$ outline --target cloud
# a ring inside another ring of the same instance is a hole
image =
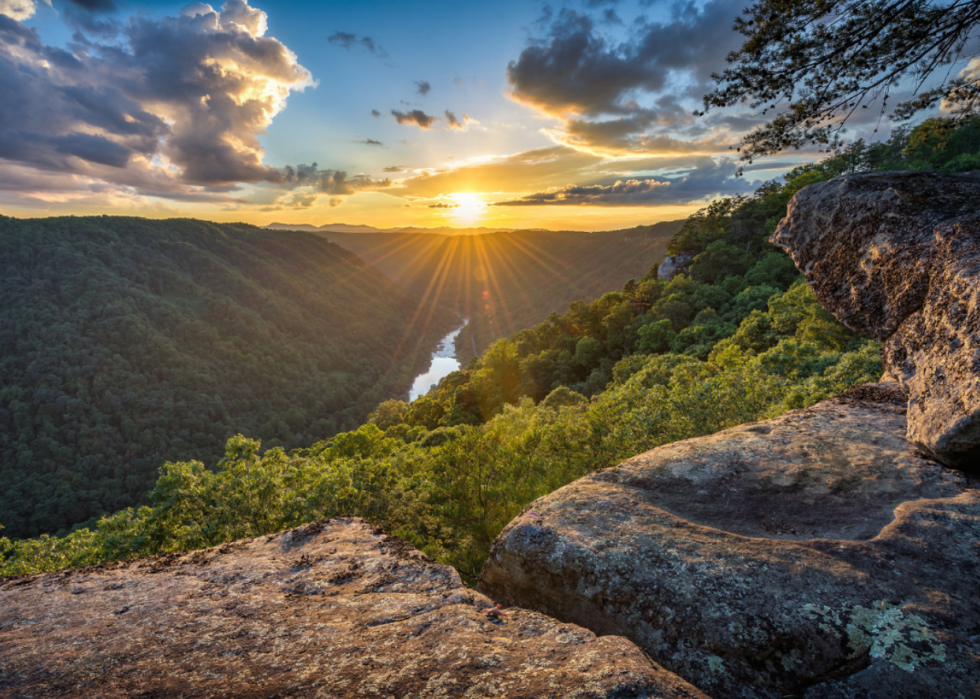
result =
[[[115,10],[117,6],[113,0],[70,0],[68,1],[85,10],[92,12],[109,12]]]
[[[376,117],[377,118],[381,116],[381,112],[380,111],[376,109],[372,109],[371,112],[372,116]]]
[[[24,21],[34,16],[36,12],[36,2],[33,0],[0,0],[0,14],[20,22]]]
[[[349,50],[352,45],[357,41],[357,34],[339,31],[334,31],[336,32],[327,38],[328,43]]]
[[[507,68],[511,98],[561,122],[562,126],[547,133],[557,142],[579,148],[622,153],[650,152],[656,145],[655,135],[669,135],[675,139],[691,136],[726,144],[739,139],[718,132],[705,139],[707,127],[696,125],[691,113],[700,105],[700,98],[712,85],[711,73],[725,66],[725,55],[741,45],[740,34],[731,30],[732,19],[740,13],[740,0],[709,0],[704,5],[678,4],[664,21],[651,23],[635,21],[628,41],[614,41],[601,33],[590,15],[565,9],[560,12],[543,39],[533,40]],[[604,17],[606,22],[620,21],[615,13]]]
[[[308,208],[318,201],[321,195],[329,196],[328,203],[331,208],[342,203],[346,197],[361,191],[380,190],[390,187],[392,183],[390,179],[375,179],[365,175],[349,175],[346,171],[330,169],[322,169],[315,163],[282,167],[282,182],[273,186],[268,186],[258,194],[259,203],[272,203],[261,211],[281,210],[285,208]]]
[[[494,202],[498,206],[588,205],[593,206],[652,206],[688,204],[699,201],[704,201],[717,196],[751,192],[759,183],[750,183],[741,178],[735,178],[736,166],[731,160],[694,169],[680,177],[619,180],[610,185],[580,185],[572,184],[553,188],[508,201]]]
[[[441,203],[429,204],[427,208],[436,209],[448,209],[457,208],[459,204],[455,204],[440,202]]]
[[[383,147],[384,144],[382,142],[369,138],[362,141],[356,142],[364,145],[379,146]]]
[[[266,14],[241,0],[227,0],[219,12],[204,4],[188,5],[175,17],[133,16],[121,31],[118,44],[105,46],[79,40],[75,54],[44,43],[36,31],[0,14],[0,91],[6,96],[0,104],[0,168],[16,164],[109,185],[132,194],[188,200],[230,201],[239,183],[283,182],[282,170],[264,165],[260,137],[285,105],[288,95],[315,83],[286,45],[266,35]]]
[[[435,122],[440,118],[428,115],[417,109],[404,112],[396,110],[391,110],[391,113],[399,124],[415,124],[421,129],[426,130],[430,129]]]
[[[466,86],[465,85],[465,81],[460,77],[454,77],[454,82],[457,86],[462,87]]]
[[[361,45],[371,53],[384,59],[388,54],[381,46],[377,44],[375,40],[368,36],[363,36],[360,41]]]
[[[337,30],[327,38],[328,43],[350,51],[352,46],[359,45],[372,54],[380,58],[385,58],[389,55],[371,36],[360,36],[354,33],[346,32]]]
[[[403,171],[403,166],[388,166],[383,168],[383,172],[390,173],[397,173]]]
[[[622,25],[623,21],[618,15],[613,8],[607,8],[602,13],[602,22],[606,24],[615,25]]]
[[[304,187],[320,193],[338,196],[352,195],[358,191],[382,189],[391,186],[390,179],[376,180],[364,175],[358,175],[350,177],[346,171],[328,169],[322,170],[318,168],[318,164],[314,162],[310,165],[300,164],[295,167],[287,166],[282,169],[283,184],[293,187]]]
[[[527,192],[566,184],[602,162],[601,158],[564,147],[553,147],[486,159],[447,170],[425,172],[403,180],[384,192],[395,196],[431,198],[463,191],[490,192]]]
[[[446,123],[446,128],[466,131],[471,124],[478,124],[479,122],[465,113],[463,115],[462,120],[458,119],[453,112],[447,110],[445,111]]]
[[[420,95],[425,96],[431,91],[431,86],[428,81],[422,80],[423,81],[418,81],[414,84],[417,86],[417,91]]]

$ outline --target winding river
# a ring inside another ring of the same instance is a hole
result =
[[[409,394],[409,400],[411,401],[425,394],[443,378],[453,371],[460,369],[460,362],[456,359],[455,340],[468,322],[468,319],[463,319],[463,325],[447,335],[441,340],[433,353],[429,369],[415,378]]]

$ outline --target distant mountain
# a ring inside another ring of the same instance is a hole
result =
[[[471,356],[481,353],[493,341],[539,323],[552,312],[565,312],[573,301],[592,299],[612,289],[619,289],[629,278],[640,278],[665,255],[667,242],[681,228],[682,220],[596,233],[570,231],[526,230],[452,236],[413,232],[354,233],[323,231],[319,234],[350,250],[420,296],[428,309],[451,308],[471,319],[471,323],[457,339],[458,354],[464,362]]]
[[[293,224],[272,223],[264,227],[265,229],[305,231],[310,232],[319,232],[319,227],[308,224]]]
[[[272,223],[263,227],[267,229],[286,230],[297,230],[313,232],[368,233],[411,233],[448,236],[461,235],[480,235],[501,232],[512,232],[517,229],[479,227],[475,228],[437,227],[432,228],[416,227],[398,227],[382,229],[366,225],[337,223],[314,226],[310,224],[294,224]]]
[[[380,232],[383,230],[372,226],[359,224],[354,224],[334,223],[332,224],[325,224],[318,227],[318,231],[330,231],[352,233]]]
[[[424,369],[438,339],[458,323],[456,316],[442,307],[427,306],[361,258],[315,234],[291,231],[274,232],[243,224],[223,225],[188,219],[157,221],[125,217],[75,217],[19,220],[0,216],[0,520],[4,535],[20,537],[55,531],[140,502],[164,462],[197,459],[213,465],[223,454],[226,440],[237,433],[264,439],[264,446],[302,447],[358,425],[382,400],[407,394],[414,373]]]

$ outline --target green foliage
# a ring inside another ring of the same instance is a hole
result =
[[[832,160],[793,172],[785,184],[766,184],[754,198],[714,209],[696,222],[707,234],[691,237],[695,259],[691,273],[666,282],[649,276],[588,303],[574,302],[564,314],[552,313],[546,321],[493,344],[483,357],[447,377],[427,395],[410,403],[388,401],[378,406],[367,424],[306,448],[261,450],[257,441],[239,436],[229,440],[224,458],[211,471],[198,461],[169,462],[162,468],[148,506],[121,511],[64,538],[0,539],[0,574],[28,573],[152,553],[188,549],[276,531],[320,517],[354,513],[375,522],[473,579],[500,529],[534,499],[581,476],[658,445],[699,436],[808,405],[880,377],[882,370],[878,344],[853,334],[826,312],[783,254],[764,242],[789,194],[803,183],[832,176],[852,161]]]
[[[410,325],[420,303],[349,252],[310,234],[186,220],[154,221],[120,216],[19,220],[0,216],[0,464],[0,519],[9,535],[21,537],[56,532],[145,501],[162,462],[197,460],[211,464],[221,457],[225,442],[238,432],[263,439],[266,447],[297,448],[357,426],[383,397],[406,391],[416,364],[456,318],[444,310],[433,316],[432,326]]]
[[[664,319],[641,326],[637,331],[639,338],[636,349],[643,354],[653,354],[666,352],[671,346],[676,336],[672,321],[668,319]]]

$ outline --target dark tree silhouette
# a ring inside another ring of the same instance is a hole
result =
[[[904,79],[911,81],[913,95],[891,111],[894,118],[905,119],[944,100],[956,118],[975,113],[980,95],[980,71],[952,74],[953,63],[976,54],[967,47],[980,23],[980,0],[760,0],[736,18],[734,29],[747,37],[742,47],[728,56],[730,67],[715,77],[718,87],[704,98],[705,109],[747,103],[766,112],[779,112],[770,121],[745,136],[739,149],[743,161],[814,143],[830,147],[837,144],[842,125],[859,110],[878,107],[883,115],[888,109],[889,94]]]

